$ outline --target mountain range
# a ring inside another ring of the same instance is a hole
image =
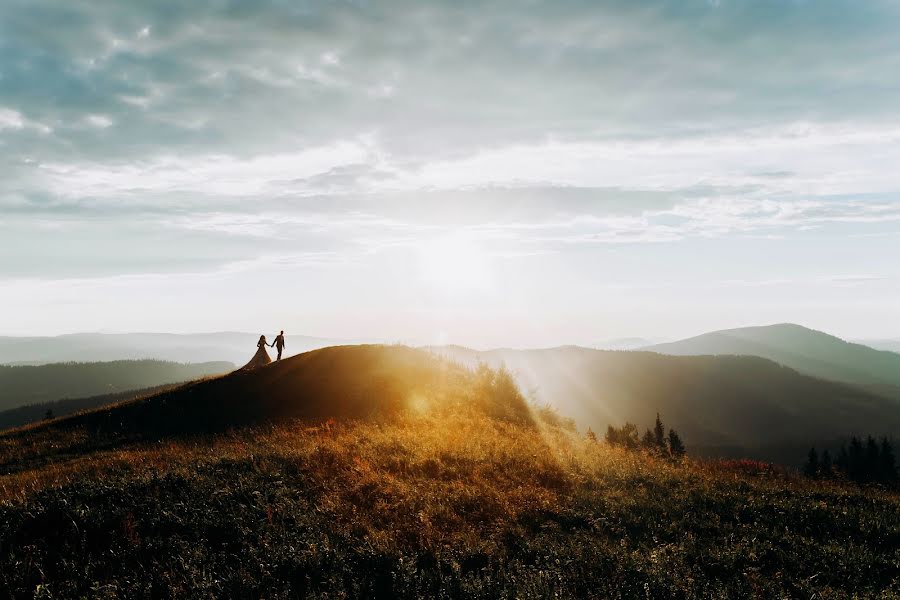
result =
[[[900,354],[845,341],[837,337],[794,324],[778,324],[768,326],[750,327],[717,331],[674,342],[647,346],[643,350],[678,356],[701,355],[742,355],[763,357],[806,374],[825,379],[863,385],[879,385],[900,386]]]
[[[900,339],[862,339],[858,340],[852,340],[856,343],[864,345],[879,350],[883,350],[900,353]]]
[[[187,364],[153,360],[83,363],[64,363],[29,366],[16,366],[0,365],[0,410],[52,402],[62,399],[71,399],[119,393],[166,384],[182,382],[224,373],[233,370],[234,366],[231,362],[212,362]]]
[[[535,350],[498,349],[482,352],[454,345],[429,349],[471,367],[483,362],[493,366],[507,365],[521,388],[539,404],[548,403],[583,427],[602,431],[608,426],[632,422],[643,427],[652,423],[658,413],[682,434],[692,452],[712,455],[747,456],[794,463],[811,444],[832,445],[846,436],[874,434],[896,436],[900,431],[900,354],[877,350],[797,325],[785,324],[718,331],[671,343],[647,346],[642,350],[601,350],[572,346]],[[233,356],[243,364],[257,337],[253,333],[216,333],[191,336],[171,334],[82,334],[52,338],[0,338],[0,357],[20,361],[75,356],[80,357],[124,355],[185,356]],[[67,398],[79,398],[57,405],[61,413],[102,405],[111,398],[122,399],[141,394],[127,390],[186,380],[191,377],[151,378],[113,386],[105,378],[98,389],[87,390],[57,377],[38,376],[29,390],[20,385],[12,398],[0,399],[7,408]],[[290,354],[328,344],[332,340],[302,336],[288,336]],[[20,423],[22,418],[37,418],[32,410],[8,415],[11,422]],[[207,369],[194,376],[230,370],[231,364]],[[630,338],[618,346],[630,348],[641,341]],[[90,399],[90,394],[107,394]]]
[[[790,463],[800,460],[810,445],[835,445],[837,438],[864,433],[896,435],[900,432],[900,401],[850,384],[811,377],[767,359],[753,356],[670,356],[652,352],[606,351],[570,346],[538,350],[497,350],[481,352],[457,346],[432,348],[434,352],[470,366],[482,362],[492,367],[506,366],[532,401],[554,405],[562,414],[574,418],[581,427],[590,427],[602,435],[608,425],[620,426],[628,421],[644,427],[652,424],[657,414],[681,433],[692,453],[722,456],[743,456]]]
[[[242,365],[254,354],[259,334],[240,332],[218,332],[214,333],[180,334],[162,333],[127,333],[117,334],[95,333],[79,333],[48,337],[0,337],[0,364],[43,364],[74,361],[82,362],[151,359],[178,362],[198,362],[227,361]],[[288,334],[286,352],[291,355],[322,347],[354,342],[341,340]],[[273,331],[266,336],[271,340],[277,332]]]

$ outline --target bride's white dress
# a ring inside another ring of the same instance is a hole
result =
[[[272,361],[266,350],[267,345],[264,339],[257,342],[258,350],[252,358],[241,370],[256,368],[270,364]]]

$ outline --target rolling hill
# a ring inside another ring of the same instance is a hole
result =
[[[900,593],[895,554],[900,541],[900,498],[892,492],[810,480],[761,465],[672,459],[611,447],[556,425],[528,408],[507,374],[483,368],[472,371],[411,348],[363,346],[321,349],[262,368],[189,384],[160,394],[0,434],[0,592],[11,598],[466,598],[479,597],[554,598],[892,597]]]
[[[826,379],[857,384],[880,384],[900,386],[900,354],[845,341],[834,336],[793,324],[780,324],[718,331],[679,341],[645,347],[644,350],[679,356],[696,355],[740,355],[759,356],[779,363],[806,374]]]
[[[492,366],[506,365],[514,374],[521,387],[539,403],[549,403],[584,427],[590,427],[601,434],[609,424],[618,426],[628,421],[643,426],[653,423],[656,413],[682,434],[691,452],[710,455],[747,456],[792,464],[800,460],[811,444],[831,444],[837,437],[869,433],[896,436],[900,431],[900,402],[851,385],[814,378],[762,358],[750,356],[672,356],[649,352],[604,351],[571,346],[541,350],[497,350],[482,352],[451,345],[433,350],[470,366],[482,362]]]
[[[78,412],[97,408],[158,393],[178,386],[185,382],[173,383],[94,396],[70,398],[28,405],[0,411],[0,431],[11,428],[19,427],[43,420],[49,417],[56,418],[73,414]]]
[[[117,393],[171,383],[182,382],[212,375],[217,375],[234,369],[234,364],[226,362],[187,364],[150,360],[85,363],[64,363],[35,366],[10,366],[0,365],[0,410],[4,410],[52,401]]]

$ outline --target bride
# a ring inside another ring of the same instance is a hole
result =
[[[257,344],[258,349],[256,353],[253,357],[242,369],[251,369],[267,365],[271,363],[271,359],[266,350],[267,344],[265,336],[261,335]]]

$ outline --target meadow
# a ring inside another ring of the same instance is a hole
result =
[[[614,447],[578,433],[550,412],[528,407],[495,371],[445,373],[443,395],[410,392],[395,412],[364,419],[288,419],[190,435],[99,433],[90,429],[92,414],[12,432],[0,437],[0,598],[391,598],[396,597],[619,598],[900,598],[900,496],[877,488],[807,480],[791,472],[754,463],[674,460]]]

